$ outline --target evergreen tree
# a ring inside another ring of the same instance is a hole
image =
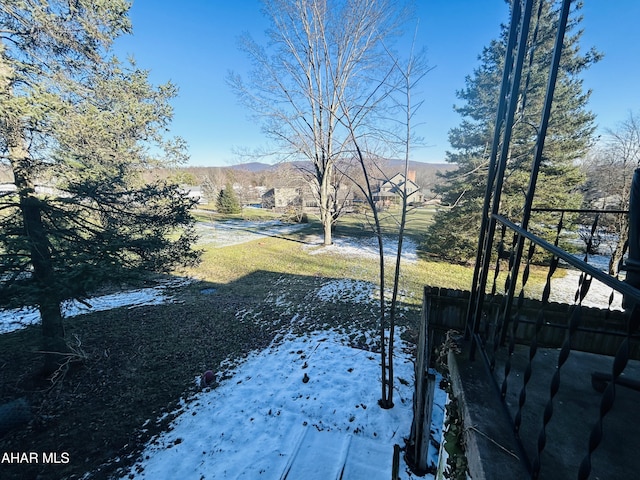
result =
[[[231,184],[227,184],[224,189],[221,190],[217,198],[216,205],[217,209],[220,213],[227,214],[234,214],[241,213],[241,208],[239,200]]]
[[[424,251],[451,261],[464,262],[475,258],[492,140],[508,37],[508,26],[503,25],[500,38],[484,48],[479,58],[480,66],[466,80],[466,87],[456,93],[463,104],[453,108],[463,117],[460,125],[449,132],[449,138],[453,151],[447,152],[447,161],[458,165],[458,169],[444,174],[445,181],[439,191],[445,206],[436,216],[434,224],[428,230],[424,244]],[[580,73],[601,57],[594,49],[582,54],[579,50],[580,30],[573,34],[581,20],[577,5],[567,30],[542,163],[537,185],[534,207],[559,208],[579,208],[583,197],[578,188],[584,178],[574,161],[583,156],[593,142],[594,116],[586,107],[590,92],[583,89]],[[500,207],[500,212],[509,218],[519,220],[529,179],[529,170],[532,160],[537,125],[539,124],[555,37],[555,29],[558,15],[551,0],[537,0],[534,4],[531,33],[528,40],[529,54],[522,77],[519,99]],[[529,226],[545,236],[545,217],[539,213]]]
[[[141,174],[150,168],[184,160],[183,141],[163,137],[172,115],[169,102],[177,91],[171,84],[155,87],[149,84],[148,73],[110,57],[110,45],[116,36],[130,31],[126,0],[101,0],[30,2],[10,0],[0,3],[0,160],[11,169],[15,189],[0,196],[0,298],[6,306],[33,305],[39,308],[42,319],[43,351],[47,352],[45,370],[55,369],[59,353],[66,350],[60,303],[69,298],[81,298],[100,285],[139,277],[150,271],[168,272],[177,266],[195,262],[198,254],[190,248],[195,238],[190,210],[194,202],[175,185],[163,182],[143,183]]]

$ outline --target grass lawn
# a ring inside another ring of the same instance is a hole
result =
[[[296,233],[274,237],[266,237],[238,245],[218,248],[205,245],[201,266],[183,273],[199,280],[175,290],[175,302],[162,305],[119,308],[66,319],[67,338],[79,356],[55,381],[38,377],[40,328],[32,327],[0,336],[0,405],[17,398],[27,399],[34,413],[33,421],[0,437],[0,452],[68,452],[69,463],[56,465],[31,464],[0,465],[0,478],[37,478],[41,479],[84,478],[86,472],[94,473],[90,478],[105,478],[131,464],[143,445],[168,425],[181,398],[187,398],[197,390],[194,379],[205,370],[226,371],[234,360],[266,346],[282,332],[332,328],[349,333],[354,346],[374,350],[377,321],[375,302],[348,300],[370,296],[371,283],[377,284],[378,266],[377,259],[318,252],[319,224],[312,220],[308,227]],[[424,284],[468,290],[473,270],[468,267],[418,260],[403,267],[401,279],[402,292],[399,323],[410,337],[418,326]],[[350,215],[337,224],[335,239],[369,237],[364,216]],[[434,213],[426,210],[411,212],[407,236],[416,241]],[[330,287],[339,292],[332,298],[319,295]],[[541,282],[544,273],[533,273],[531,282]],[[204,211],[202,219],[210,222],[213,214]]]

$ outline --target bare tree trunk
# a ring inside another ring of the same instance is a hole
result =
[[[384,242],[382,229],[371,184],[371,177],[368,170],[365,154],[362,150],[355,130],[357,123],[350,116],[349,110],[343,105],[344,117],[342,121],[350,133],[351,140],[355,149],[356,157],[361,167],[366,187],[360,187],[371,209],[374,219],[374,231],[378,240],[380,279],[380,341],[382,370],[381,375],[382,394],[379,403],[382,408],[389,409],[393,407],[394,371],[393,359],[395,334],[395,323],[399,290],[402,249],[406,223],[408,198],[410,194],[407,189],[409,180],[409,165],[412,127],[411,122],[415,110],[411,103],[411,91],[416,82],[428,72],[415,63],[415,58],[412,56],[404,71],[394,58],[394,68],[398,69],[401,76],[399,84],[394,87],[393,92],[401,92],[406,99],[406,103],[399,104],[406,116],[402,121],[405,131],[405,136],[401,140],[404,151],[404,182],[399,193],[401,200],[401,217],[399,221],[398,238],[392,292],[388,318],[387,314],[387,303],[385,299],[385,267]],[[385,337],[387,318],[389,323],[389,336],[388,343]],[[413,79],[413,71],[417,67],[418,71],[417,79]]]
[[[616,229],[619,235],[617,243],[609,261],[609,274],[614,276],[618,274],[622,259],[625,252],[625,247],[628,241],[629,229],[629,222],[628,217],[625,213],[621,215],[616,215],[618,218],[616,224]]]
[[[394,275],[392,296],[390,305],[389,324],[389,357],[388,364],[390,380],[388,402],[391,408],[393,404],[393,358],[396,316],[400,279],[400,274],[403,244],[406,222],[408,193],[407,190],[408,176],[409,146],[407,141],[406,153],[404,167],[404,176],[405,180],[401,195],[401,218],[399,224],[397,247]]]
[[[373,194],[366,168],[363,164],[367,186],[369,194],[367,196],[373,213],[375,233],[377,238],[379,258],[379,272],[380,276],[379,285],[380,289],[379,298],[380,317],[379,322],[380,343],[381,365],[381,393],[380,406],[383,408],[390,408],[394,405],[389,403],[389,391],[392,380],[387,369],[388,357],[385,337],[386,323],[386,311],[385,290],[386,286],[385,279],[385,270],[384,241],[380,221],[376,207],[373,201]]]
[[[393,397],[394,377],[393,360],[396,316],[399,290],[403,243],[407,218],[408,197],[414,192],[408,192],[409,172],[409,163],[411,150],[412,118],[415,112],[412,102],[412,87],[429,70],[421,70],[420,66],[415,63],[415,59],[412,55],[405,69],[400,69],[402,78],[400,90],[404,95],[405,102],[401,105],[406,116],[403,123],[405,134],[403,143],[404,151],[404,183],[400,191],[401,203],[401,214],[398,226],[398,235],[392,294],[390,303],[389,324],[388,362],[389,378],[387,404],[387,408],[393,408]],[[417,77],[413,78],[415,68],[418,68]],[[399,67],[397,61],[395,66]]]
[[[393,404],[389,405],[389,387],[392,377],[388,377],[387,364],[387,357],[385,337],[386,319],[385,283],[384,241],[377,212],[374,205],[373,207],[375,222],[377,240],[378,240],[379,257],[380,285],[379,301],[380,307],[380,323],[379,321],[380,337],[381,365],[381,385],[382,391],[380,403],[382,408],[391,408]]]
[[[329,164],[325,169],[320,184],[320,213],[324,236],[323,244],[326,246],[333,244],[332,235],[332,230],[333,218],[331,210],[332,204],[330,200],[330,193],[331,185],[330,181],[331,177],[331,172],[333,165]]]
[[[379,310],[380,314],[379,321],[380,348],[381,362],[381,397],[378,404],[385,409],[392,408],[393,404],[390,398],[393,386],[392,376],[393,370],[388,368],[387,345],[385,337],[387,318],[386,312],[385,287],[386,289],[385,275],[384,239],[380,220],[373,196],[373,189],[371,185],[371,177],[368,171],[364,155],[360,148],[356,142],[355,147],[357,153],[357,157],[362,169],[366,187],[361,189],[368,203],[374,218],[373,227],[377,239],[379,264]]]

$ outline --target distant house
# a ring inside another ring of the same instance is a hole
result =
[[[281,210],[290,207],[300,208],[306,211],[318,209],[319,205],[317,195],[311,185],[307,183],[294,187],[280,187],[272,188],[262,195],[262,208]],[[350,188],[344,185],[340,185],[338,189],[334,193],[337,197],[337,204],[340,208],[351,206],[353,199],[353,194]]]
[[[262,196],[262,207],[269,209],[280,209],[292,206],[301,207],[303,204],[302,190],[300,188],[290,187],[281,187],[279,188],[273,188],[265,192]]]
[[[187,194],[188,197],[196,200],[200,204],[204,204],[207,200],[205,195],[201,186],[181,185],[181,191]]]
[[[408,180],[403,174],[398,173],[386,181],[381,182],[376,192],[373,193],[373,200],[383,206],[387,206],[401,201],[401,196],[406,184],[407,199],[407,203],[423,203],[424,197],[419,186],[415,183],[416,171],[408,171]]]

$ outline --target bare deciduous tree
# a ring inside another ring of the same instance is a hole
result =
[[[631,182],[635,169],[640,168],[640,121],[636,115],[630,112],[628,118],[619,124],[617,128],[608,130],[603,145],[592,152],[585,163],[585,167],[588,179],[588,197],[600,207],[628,210]],[[627,214],[617,214],[613,224],[614,233],[618,235],[618,241],[610,258],[609,271],[613,276],[618,273],[618,267],[623,254],[623,249],[628,237],[629,224]]]
[[[404,179],[409,178],[409,164],[412,154],[412,149],[421,141],[414,135],[414,117],[422,102],[414,102],[412,96],[417,85],[429,70],[421,55],[414,56],[413,51],[405,65],[401,64],[395,55],[388,53],[393,65],[388,73],[379,83],[378,94],[369,95],[368,102],[353,109],[348,103],[341,103],[341,121],[348,131],[353,154],[362,171],[363,179],[359,186],[370,208],[373,219],[372,228],[377,239],[379,256],[380,314],[381,382],[381,394],[380,405],[384,408],[392,408],[394,383],[393,355],[399,293],[402,254],[408,207],[408,200],[414,192],[408,189],[409,182],[405,180],[396,192],[400,199],[398,216],[394,219],[398,228],[395,232],[396,246],[392,273],[391,298],[387,302],[386,295],[386,262],[384,245],[385,241],[382,223],[377,206],[374,182],[382,174],[382,162],[375,150],[381,150],[388,154],[394,152],[402,159]],[[374,105],[387,113],[387,122],[378,122],[369,125],[363,112]]]
[[[263,2],[264,12],[271,24],[266,47],[261,46],[247,34],[241,40],[241,47],[254,65],[247,85],[237,74],[230,74],[228,81],[241,100],[255,113],[261,122],[266,135],[277,142],[277,153],[281,158],[291,160],[308,160],[312,163],[313,185],[317,192],[325,245],[332,244],[332,226],[336,219],[334,185],[336,162],[348,159],[349,133],[341,121],[340,102],[354,109],[364,104],[372,89],[376,87],[374,72],[388,67],[388,58],[382,45],[397,33],[405,12],[399,0],[351,0],[343,1],[321,0],[272,0]]]

